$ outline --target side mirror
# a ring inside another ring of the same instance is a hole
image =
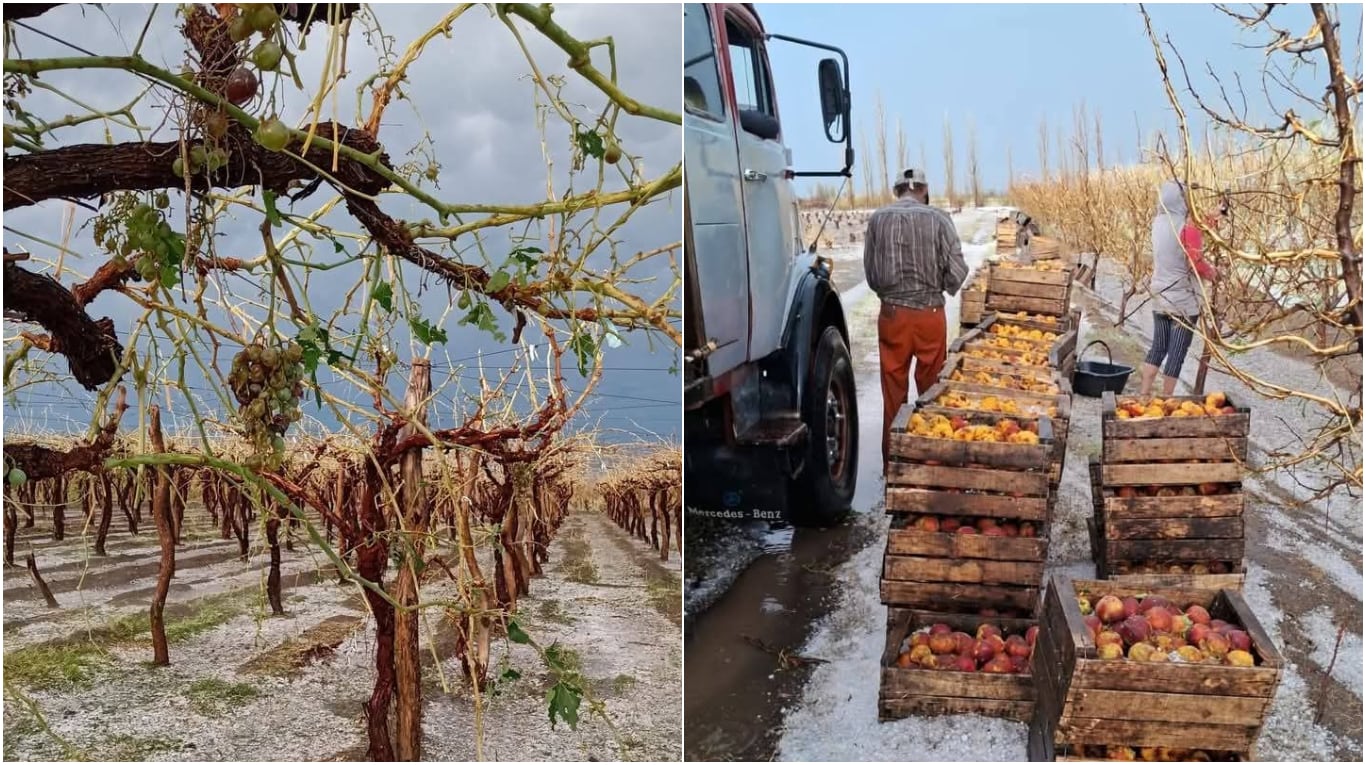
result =
[[[827,137],[832,142],[844,142],[849,106],[842,68],[836,59],[827,58],[821,60],[818,65],[818,81],[823,118]]]

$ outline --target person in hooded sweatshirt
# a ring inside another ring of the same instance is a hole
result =
[[[1159,204],[1152,225],[1153,272],[1150,285],[1153,302],[1153,341],[1141,370],[1140,396],[1150,396],[1158,371],[1163,373],[1163,396],[1172,396],[1199,320],[1203,292],[1199,280],[1214,281],[1218,272],[1202,258],[1202,233],[1189,214],[1182,185],[1172,179],[1164,183],[1159,192]]]

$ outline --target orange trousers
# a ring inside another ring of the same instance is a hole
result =
[[[927,309],[914,309],[884,303],[879,314],[878,329],[881,382],[884,410],[882,449],[885,475],[889,459],[889,446],[892,423],[903,404],[908,401],[911,363],[915,360],[914,378],[918,395],[923,394],[934,384],[942,369],[946,357],[947,333],[945,313],[942,307]]]

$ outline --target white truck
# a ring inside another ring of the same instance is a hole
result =
[[[684,133],[685,137],[685,486],[690,511],[716,516],[781,520],[804,525],[828,525],[847,513],[855,488],[858,456],[857,400],[843,306],[830,280],[830,263],[803,244],[793,179],[804,176],[848,177],[853,163],[847,55],[836,47],[766,32],[752,4],[689,3],[685,5]],[[766,45],[775,40],[829,51],[839,57],[820,59],[817,74],[826,138],[845,145],[842,170],[794,172],[790,150],[785,146]]]

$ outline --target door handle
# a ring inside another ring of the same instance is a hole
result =
[[[747,169],[743,171],[743,176],[744,180],[754,182],[762,182],[766,181],[768,177],[767,174],[751,169]]]

